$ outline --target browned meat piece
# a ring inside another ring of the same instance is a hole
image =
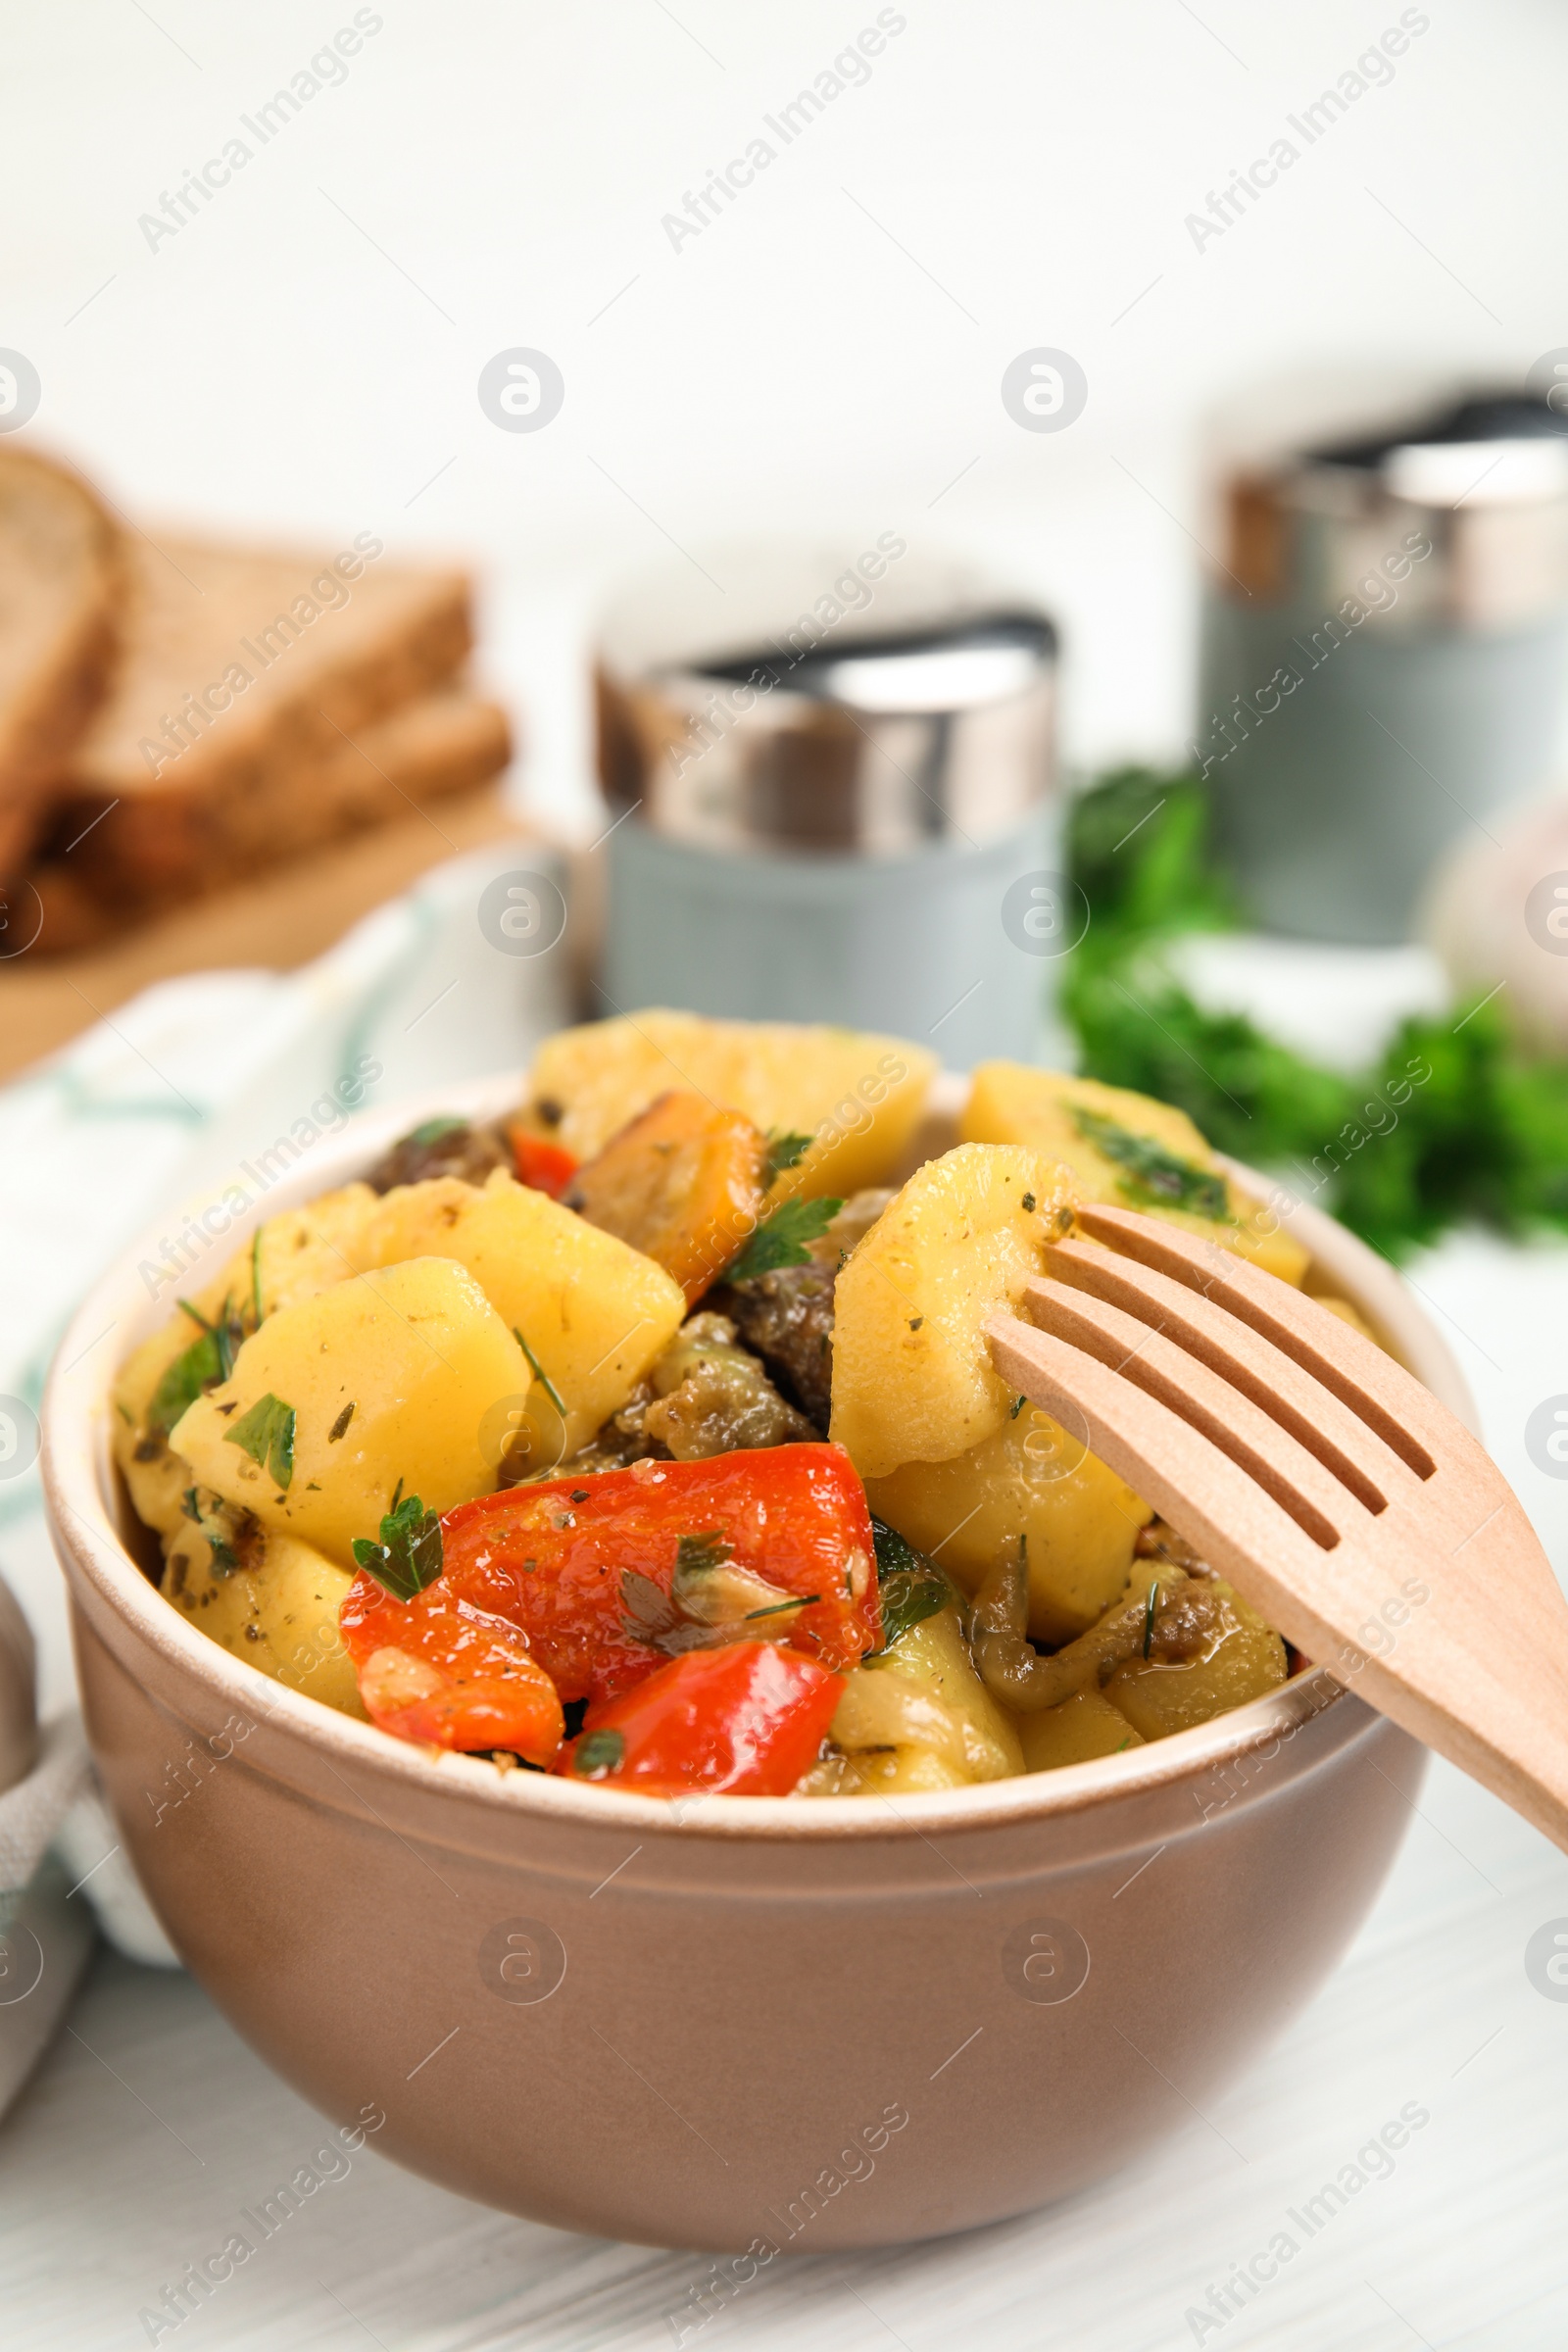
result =
[[[457,1116],[430,1119],[398,1141],[367,1174],[365,1180],[378,1193],[438,1177],[456,1177],[480,1186],[497,1166],[512,1170],[514,1158],[503,1133],[493,1126],[474,1126]]]
[[[710,1294],[711,1304],[733,1323],[742,1342],[760,1357],[782,1393],[794,1402],[819,1432],[826,1434],[830,1413],[835,1269],[814,1260],[809,1264],[779,1268],[740,1284],[724,1286]]]

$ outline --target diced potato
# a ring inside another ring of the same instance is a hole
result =
[[[1058,1705],[1033,1716],[1019,1717],[1018,1726],[1026,1772],[1051,1770],[1102,1757],[1146,1743],[1125,1716],[1100,1691],[1085,1689]]]
[[[179,1312],[131,1354],[118,1374],[113,1395],[112,1447],[138,1518],[148,1527],[167,1537],[182,1523],[181,1495],[191,1483],[190,1466],[170,1450],[165,1434],[151,1430],[148,1418],[151,1404],[166,1372],[201,1335],[199,1327],[183,1312]]]
[[[618,1131],[599,1154],[579,1168],[568,1191],[569,1205],[593,1226],[613,1235],[661,1264],[681,1287],[689,1304],[695,1304],[737,1254],[760,1223],[766,1190],[766,1146],[761,1134],[745,1114],[713,1104],[690,1091],[670,1090]]]
[[[488,1415],[526,1396],[531,1376],[521,1348],[471,1274],[449,1258],[423,1257],[345,1281],[294,1306],[277,1309],[240,1348],[231,1379],[196,1399],[170,1437],[202,1484],[254,1512],[265,1525],[297,1535],[344,1568],[353,1566],[352,1540],[374,1537],[398,1486],[437,1512],[494,1489],[496,1466],[484,1441]],[[233,1440],[243,1419],[271,1398],[280,1416],[292,1413],[292,1475],[283,1480],[276,1451],[263,1465]]]
[[[209,1544],[190,1524],[171,1544],[161,1589],[168,1599],[219,1644],[288,1688],[316,1697],[341,1711],[364,1718],[355,1673],[338,1633],[338,1610],[353,1582],[353,1575],[291,1536],[269,1530],[258,1546],[247,1548],[244,1564],[224,1574],[214,1571]]]
[[[553,1450],[563,1459],[582,1446],[628,1398],[681,1324],[686,1302],[679,1285],[649,1257],[498,1169],[480,1190],[449,1176],[395,1189],[374,1205],[357,1244],[360,1267],[368,1270],[422,1256],[449,1258],[467,1268],[508,1329],[519,1332],[567,1408],[564,1442]]]
[[[1129,1579],[1138,1530],[1152,1516],[1151,1508],[1115,1474],[1040,1408],[1026,1403],[992,1436],[950,1461],[910,1461],[884,1477],[865,1481],[872,1511],[973,1592],[1000,1557],[1015,1555],[1020,1536],[1027,1539],[1030,1635],[1055,1644],[1083,1631],[1121,1595]]]
[[[1015,1399],[992,1365],[982,1328],[994,1311],[1014,1305],[1026,1284],[1044,1271],[1046,1246],[1071,1221],[1066,1172],[1051,1158],[1033,1150],[970,1143],[916,1170],[839,1272],[836,1290],[831,1437],[846,1447],[863,1479],[882,1478],[908,1462],[944,1462],[968,1451],[1002,1429]]]
[[[918,1621],[880,1658],[851,1673],[829,1735],[839,1746],[871,1747],[889,1743],[924,1746],[976,1782],[1009,1777],[1022,1771],[1022,1756],[1015,1726],[979,1679],[963,1638],[956,1609],[949,1607]],[[880,1697],[868,1686],[880,1679],[895,1688]],[[847,1737],[840,1738],[841,1717]]]
[[[1155,1740],[1200,1725],[1273,1689],[1286,1680],[1288,1665],[1284,1642],[1239,1593],[1221,1579],[1206,1583],[1215,1625],[1209,1653],[1185,1664],[1137,1657],[1118,1666],[1106,1685],[1104,1694],[1146,1740]]]
[[[564,1031],[542,1045],[530,1077],[531,1113],[580,1160],[593,1157],[624,1123],[672,1087],[695,1090],[714,1103],[743,1112],[764,1133],[810,1135],[814,1141],[799,1164],[779,1181],[772,1198],[841,1196],[886,1181],[902,1167],[938,1062],[929,1051],[896,1038],[834,1028],[712,1020],[691,1013],[655,1008]]]
[[[938,1792],[972,1784],[972,1775],[936,1750],[915,1745],[827,1756],[816,1764],[797,1786],[795,1793],[808,1796],[899,1795]]]
[[[1174,1106],[1092,1080],[998,1060],[978,1066],[959,1127],[962,1138],[980,1143],[1027,1145],[1068,1165],[1076,1200],[1139,1208],[1223,1244],[1287,1281],[1299,1285],[1310,1261],[1308,1251],[1280,1226],[1274,1213],[1219,1172],[1214,1153],[1190,1117]],[[1103,1148],[1109,1128],[1135,1144],[1146,1140],[1181,1165],[1167,1169],[1169,1195],[1140,1178],[1138,1171]],[[1222,1214],[1180,1206],[1181,1194],[1204,1190],[1223,1195]]]

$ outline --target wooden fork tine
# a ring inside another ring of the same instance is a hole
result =
[[[1074,1433],[1085,1432],[1088,1449],[1116,1472],[1292,1639],[1298,1638],[1274,1609],[1296,1616],[1286,1589],[1254,1573],[1253,1558],[1294,1560],[1298,1576],[1310,1575],[1325,1556],[1321,1547],[1251,1475],[1169,1406],[1071,1343],[1003,1313],[985,1326],[993,1361],[1004,1379]]]
[[[1183,1346],[1178,1339],[1086,1290],[1049,1281],[1032,1285],[1026,1298],[1036,1325],[1087,1353],[1195,1428],[1243,1468],[1327,1551],[1343,1537],[1362,1534],[1370,1515],[1367,1505],[1268,1411]]]
[[[1334,1329],[1324,1331],[1328,1309],[1218,1244],[1140,1212],[1092,1203],[1074,1211],[1082,1231],[1212,1299],[1270,1341],[1343,1401],[1424,1480],[1435,1468],[1434,1445],[1449,1441],[1451,1422],[1427,1390],[1374,1343],[1337,1317],[1328,1318]]]
[[[1245,1395],[1316,1457],[1374,1514],[1414,1475],[1377,1433],[1299,1363],[1206,1294],[1178,1283],[1146,1264],[1093,1242],[1069,1241],[1047,1248],[1047,1266],[1050,1277],[1102,1299],[1165,1334]],[[1020,1304],[1031,1313],[1047,1286],[1038,1282],[1025,1290]]]

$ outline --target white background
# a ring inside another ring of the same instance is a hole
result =
[[[580,786],[580,696],[565,689],[583,603],[608,578],[721,533],[854,523],[990,551],[1042,592],[1067,634],[1065,748],[1076,760],[1174,751],[1190,725],[1199,419],[1240,389],[1341,361],[1512,381],[1568,335],[1561,255],[1568,160],[1560,134],[1568,24],[1550,0],[1431,0],[1429,28],[1240,221],[1199,250],[1184,222],[1400,18],[1394,1],[1115,0],[1093,9],[1023,0],[911,1],[865,85],[846,91],[705,232],[674,249],[661,222],[876,19],[873,0],[799,0],[786,11],[695,0],[378,6],[383,29],[180,232],[150,247],[138,223],[353,17],[347,0],[242,10],[179,0],[76,0],[56,8],[11,0],[0,38],[1,341],[28,354],[45,389],[29,438],[76,457],[135,515],[332,543],[359,528],[477,559],[497,600],[492,662],[532,706],[535,797],[564,811]],[[1027,434],[1002,409],[1000,377],[1014,355],[1041,344],[1067,349],[1088,373],[1089,406],[1065,433]],[[542,347],[564,370],[565,406],[542,433],[502,433],[478,409],[478,370],[498,350]]]
[[[884,529],[989,551],[1042,592],[1066,634],[1065,748],[1076,763],[1176,751],[1187,728],[1198,558],[1200,420],[1243,385],[1347,360],[1511,381],[1568,336],[1563,110],[1568,23],[1544,0],[1435,1],[1390,86],[1370,90],[1243,220],[1199,252],[1183,222],[1398,19],[1396,6],[1222,0],[906,6],[907,28],[721,220],[674,252],[660,221],[876,17],[817,0],[766,12],[703,0],[606,0],[591,8],[382,5],[383,29],[190,224],[151,252],[137,221],[351,20],[349,5],[12,4],[0,20],[0,343],[27,353],[44,383],[29,440],[73,457],[138,519],[337,545],[357,530],[474,559],[486,576],[489,667],[525,708],[528,793],[560,816],[590,823],[578,650],[590,600],[624,569],[755,527]],[[1062,2347],[1119,2352],[1191,2343],[1183,2310],[1407,2099],[1430,2106],[1432,2128],[1222,2345],[1559,2352],[1568,2327],[1563,2238],[1568,2014],[1526,1984],[1525,1939],[1568,1905],[1564,1861],[1479,1792],[1438,1771],[1394,1880],[1351,1959],[1290,2039],[1222,2103],[1121,2180],[1055,2213],[952,2244],[863,2261],[798,2262],[701,2339],[703,2346]],[[192,1984],[113,1966],[0,2140],[0,2304],[19,2344],[136,2345],[136,2309],[314,2143],[315,2120],[237,2045]],[[466,2208],[366,2156],[257,2273],[172,2339],[187,2347],[652,2347],[700,2265],[588,2244]],[[1524,1458],[1526,1413],[1568,1380],[1561,1346],[1568,1253],[1458,1239],[1415,1270],[1480,1395],[1489,1439],[1565,1564],[1564,1493]],[[540,434],[503,434],[479,412],[475,379],[497,350],[547,350],[565,375],[565,406]],[[1088,408],[1062,434],[1025,434],[1001,407],[1003,368],[1035,345],[1068,349],[1088,373]]]

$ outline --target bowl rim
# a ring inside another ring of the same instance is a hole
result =
[[[189,1675],[212,1702],[293,1736],[329,1765],[348,1764],[432,1797],[522,1812],[562,1826],[615,1827],[646,1835],[820,1845],[863,1838],[903,1840],[1097,1813],[1213,1775],[1238,1757],[1286,1740],[1332,1711],[1342,1737],[1370,1710],[1323,1666],[1308,1667],[1275,1690],[1203,1725],[1111,1757],[946,1791],[819,1799],[745,1796],[649,1797],[522,1770],[500,1772],[488,1759],[414,1746],[279,1683],[219,1645],[165,1601],[122,1540],[109,1437],[110,1384],[131,1348],[165,1320],[178,1290],[208,1278],[268,1216],[354,1179],[395,1139],[429,1115],[492,1116],[517,1103],[523,1075],[511,1072],[435,1087],[359,1114],[297,1152],[298,1166],[268,1182],[248,1160],[242,1176],[207,1183],[122,1248],[74,1314],[51,1364],[40,1414],[44,1505],[58,1556],[81,1572],[116,1624],[146,1643],[177,1674]],[[1316,1270],[1353,1302],[1400,1360],[1473,1431],[1478,1419],[1463,1374],[1434,1323],[1395,1270],[1345,1228],[1272,1180],[1226,1158],[1223,1164],[1310,1250]],[[175,1235],[197,1230],[202,1246],[165,1294],[144,1277]],[[943,1071],[929,1089],[925,1121],[956,1115],[967,1081]],[[347,1811],[357,1791],[345,1782],[343,1799],[323,1798]],[[104,1344],[130,1325],[118,1349]]]

